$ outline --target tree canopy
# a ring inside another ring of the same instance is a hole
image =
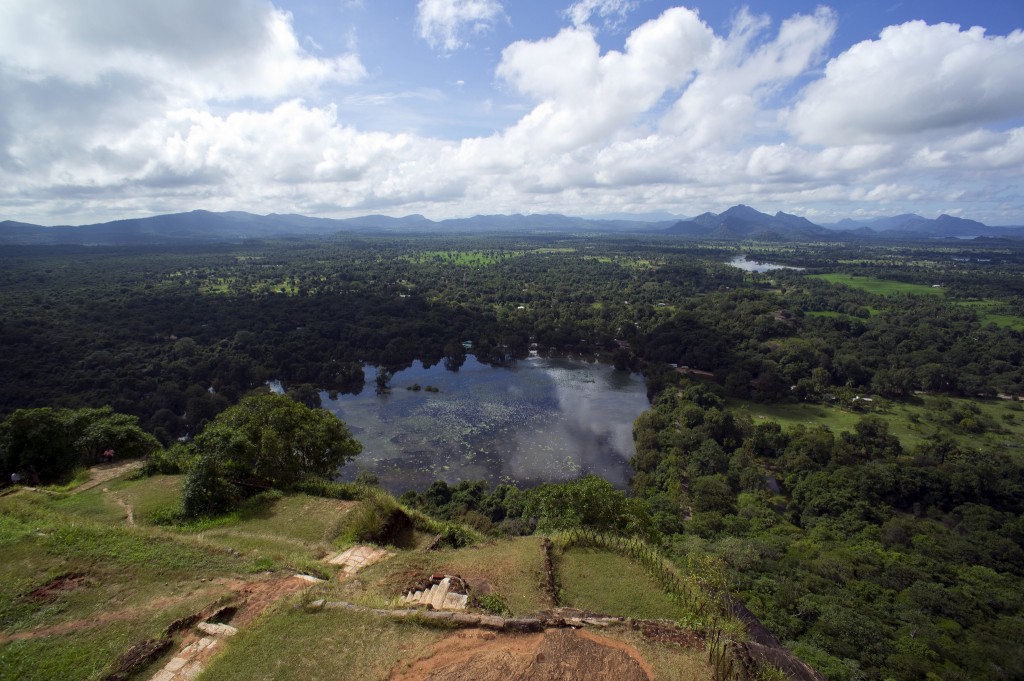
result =
[[[198,457],[186,480],[183,504],[187,515],[222,512],[248,496],[271,489],[286,489],[308,477],[328,478],[360,452],[362,447],[338,418],[326,410],[308,407],[284,395],[266,394],[247,397],[218,415],[194,440],[191,446]]]
[[[107,450],[113,450],[118,458],[136,458],[145,456],[160,447],[158,441],[139,427],[136,417],[115,413],[109,406],[100,408],[66,409],[41,408],[16,410],[0,424],[0,466],[7,474],[17,472],[38,478],[38,482],[48,483],[67,477],[77,468],[99,462],[101,454]]]

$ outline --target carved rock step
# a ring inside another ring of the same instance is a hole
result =
[[[408,590],[402,598],[403,603],[419,605],[426,605],[435,610],[464,610],[467,606],[469,598],[468,586],[461,577],[436,574],[423,582],[417,584]]]

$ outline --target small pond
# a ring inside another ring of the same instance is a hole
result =
[[[341,480],[353,480],[361,470],[374,473],[387,490],[398,493],[411,489],[423,490],[438,478],[451,483],[466,479],[483,479],[493,484],[508,481],[525,485],[573,479],[593,472],[622,488],[630,478],[629,460],[633,453],[632,421],[648,407],[644,380],[641,375],[617,371],[605,364],[533,356],[507,368],[491,367],[469,357],[457,372],[446,370],[442,363],[425,369],[421,363],[393,375],[390,392],[379,396],[374,389],[375,369],[366,366],[366,385],[359,395],[340,395],[333,399],[323,392],[323,406],[339,416],[365,448],[356,460],[342,469]],[[422,388],[416,391],[406,389],[416,383]]]
[[[804,268],[771,263],[748,260],[746,255],[740,255],[727,262],[727,264],[749,272],[763,273],[769,271],[781,269],[804,270]]]

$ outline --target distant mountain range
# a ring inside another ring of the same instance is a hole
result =
[[[343,232],[368,233],[457,233],[490,232],[559,233],[604,232],[675,235],[681,238],[726,240],[841,241],[875,239],[994,238],[1024,240],[1024,227],[991,227],[976,221],[942,215],[933,220],[910,214],[863,221],[845,220],[834,224],[816,225],[805,218],[781,212],[769,215],[740,204],[718,214],[708,212],[689,219],[649,221],[620,219],[590,219],[553,214],[533,215],[489,215],[434,221],[418,214],[397,218],[377,214],[345,219],[318,218],[292,214],[257,215],[245,212],[211,212],[203,210],[77,226],[48,227],[12,221],[0,222],[0,244],[13,245],[118,245],[201,242],[298,237],[328,236]]]

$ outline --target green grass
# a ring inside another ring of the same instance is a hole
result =
[[[1024,317],[1014,315],[1004,314],[989,313],[981,316],[980,320],[983,324],[987,324],[991,323],[1001,327],[1005,327],[1017,331],[1024,331]]]
[[[873,413],[887,422],[891,433],[899,438],[905,449],[910,449],[924,442],[930,435],[943,434],[952,438],[964,446],[975,447],[983,443],[1001,445],[1024,446],[1024,411],[1020,411],[1010,401],[923,396],[903,403],[876,398],[870,411],[856,411],[838,406],[806,403],[764,404],[740,400],[729,400],[727,404],[732,408],[749,412],[755,424],[768,420],[778,422],[785,430],[799,424],[812,427],[822,425],[829,427],[834,432],[852,432],[856,423],[868,413]],[[966,431],[959,423],[965,415],[977,409],[979,414],[974,417],[981,427],[981,432]]]
[[[22,681],[45,681],[99,678],[110,663],[141,639],[135,623],[127,622],[97,624],[70,634],[15,641],[0,647],[0,678]]]
[[[352,503],[300,494],[289,495],[265,505],[258,505],[212,520],[162,528],[164,533],[196,537],[206,545],[235,550],[254,560],[269,560],[276,564],[299,567],[328,553],[336,540],[343,532]],[[117,480],[79,494],[70,496],[53,502],[53,507],[63,512],[109,524],[125,524],[126,510],[116,502],[121,501],[133,509],[135,521],[140,526],[153,527],[157,517],[164,517],[180,508],[180,496],[184,475],[161,475],[133,480]]]
[[[588,548],[572,548],[563,552],[557,559],[556,570],[560,583],[562,601],[564,605],[598,613],[619,616],[628,616],[641,619],[677,619],[683,614],[680,609],[643,568],[624,557],[607,551]]]
[[[887,296],[902,293],[919,295],[945,296],[945,290],[926,285],[914,284],[880,279],[872,277],[850,275],[839,273],[829,273],[827,274],[808,275],[808,277],[863,290],[873,294]]]
[[[2,678],[35,679],[96,679],[104,667],[138,641],[155,636],[174,619],[208,606],[228,594],[228,588],[214,581],[218,577],[242,575],[250,569],[247,562],[194,537],[183,537],[158,528],[130,527],[124,523],[122,514],[113,523],[97,513],[78,514],[78,510],[107,503],[101,493],[90,491],[64,500],[24,491],[0,498],[0,550],[5,558],[0,563],[0,629],[4,635],[30,636],[25,640],[10,640],[0,646],[0,671],[13,674]],[[56,583],[68,584],[63,588],[53,588]]]
[[[377,607],[391,602],[401,595],[402,588],[424,577],[437,572],[459,575],[478,588],[483,584],[503,598],[515,616],[538,611],[550,606],[541,587],[543,583],[543,556],[540,537],[524,537],[486,544],[461,550],[445,549],[428,552],[402,552],[389,560],[370,567],[360,573],[359,580],[342,583],[328,597],[362,603]]]
[[[224,518],[180,527],[154,525],[148,518],[178,505],[182,476],[155,476],[132,480],[113,480],[79,494],[65,495],[21,490],[0,498],[0,678],[85,680],[103,677],[120,654],[146,638],[159,637],[171,621],[225,601],[244,577],[259,569],[303,565],[333,570],[316,560],[343,531],[353,503],[296,494],[249,507]],[[228,643],[203,675],[202,679],[382,679],[403,660],[413,660],[450,631],[410,622],[398,623],[369,614],[330,610],[312,612],[296,607],[304,600],[297,595],[277,604]],[[543,556],[540,537],[524,537],[454,549],[404,551],[346,581],[332,580],[314,589],[318,596],[379,606],[394,605],[403,587],[436,571],[461,575],[480,591],[500,595],[514,616],[536,612],[550,606],[543,588]],[[647,574],[616,554],[572,550],[562,558],[565,591],[580,608],[644,618],[676,617],[679,613]],[[644,643],[633,631],[612,634],[639,648],[663,678],[707,678],[701,653],[666,651]],[[53,589],[54,582],[72,575],[73,588]],[[132,507],[137,525],[127,524],[124,503]],[[162,661],[137,676],[148,679]]]
[[[830,405],[799,403],[773,404],[762,404],[738,400],[729,400],[730,406],[748,411],[756,424],[766,421],[776,421],[786,430],[798,424],[810,427],[827,426],[835,433],[846,432],[853,432],[855,424],[870,412],[853,410]],[[902,405],[891,405],[885,410],[875,410],[871,412],[883,418],[889,425],[890,432],[899,438],[905,449],[919,445],[934,429],[914,424],[909,417],[912,413],[921,413],[921,406]]]
[[[100,522],[112,524],[123,522],[126,516],[125,510],[117,504],[113,496],[102,491],[103,485],[101,485],[80,493],[53,500],[52,508],[61,512],[72,514],[80,518],[86,518]]]
[[[924,285],[905,283],[864,276],[857,276],[839,273],[808,275],[808,277],[867,291],[873,294],[887,296],[899,293],[922,295],[945,296],[945,289]],[[958,301],[958,304],[975,309],[979,316],[979,320],[984,324],[991,323],[1018,331],[1024,331],[1024,317],[987,311],[1000,305],[999,301],[989,300],[978,300],[976,301]],[[807,313],[814,316],[831,317],[844,317],[843,313],[823,311]],[[871,315],[877,314],[877,310],[872,310]]]
[[[132,507],[136,521],[145,524],[154,513],[180,508],[181,492],[184,481],[184,475],[158,475],[136,480],[125,480],[113,481],[107,487],[123,501]]]
[[[405,659],[414,660],[448,632],[390,620],[369,614],[334,610],[308,612],[283,604],[272,616],[261,618],[257,624],[233,638],[225,651],[215,659],[199,678],[204,681],[229,681],[287,680],[385,679],[390,670]]]

